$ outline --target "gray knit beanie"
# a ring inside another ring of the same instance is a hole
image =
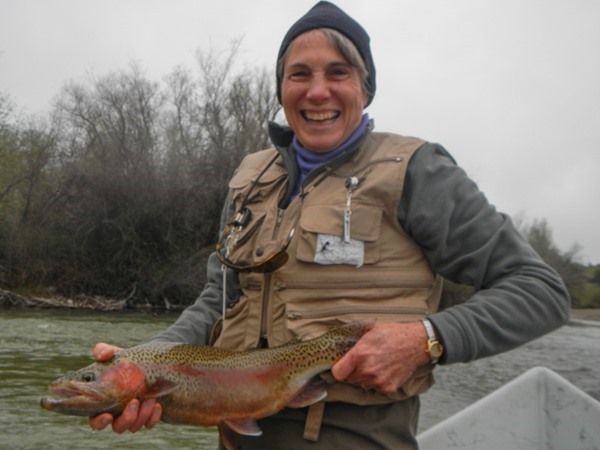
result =
[[[365,64],[368,73],[366,81],[368,99],[367,106],[370,104],[375,94],[376,87],[375,68],[370,48],[370,40],[369,36],[362,26],[338,7],[331,3],[326,1],[320,1],[295,23],[292,26],[286,34],[283,40],[278,54],[277,61],[279,62],[287,49],[294,39],[303,33],[318,28],[330,28],[336,30],[344,35],[353,42],[360,54]],[[277,96],[281,104],[281,78],[279,73],[277,73]]]

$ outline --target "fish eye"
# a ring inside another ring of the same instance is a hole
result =
[[[81,380],[84,382],[91,382],[95,381],[96,377],[96,375],[92,372],[87,372],[81,375]]]

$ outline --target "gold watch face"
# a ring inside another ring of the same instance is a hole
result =
[[[437,359],[441,357],[443,352],[443,349],[441,343],[437,341],[429,341],[428,346],[428,352],[431,358],[433,359]]]

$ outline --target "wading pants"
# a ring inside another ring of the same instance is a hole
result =
[[[317,442],[304,439],[305,424],[309,408],[295,409],[288,408],[275,415],[258,421],[259,426],[264,433],[259,437],[241,436],[241,449],[268,450],[349,450],[353,449],[362,450],[413,450],[417,449],[416,436],[420,403],[418,397],[413,397],[406,400],[385,405],[356,406],[352,404],[333,402],[324,404],[323,418]]]

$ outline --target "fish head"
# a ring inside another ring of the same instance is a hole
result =
[[[144,371],[137,365],[129,360],[118,357],[108,362],[97,362],[59,378],[50,384],[48,388],[53,397],[46,397],[41,400],[41,406],[46,409],[64,414],[90,417],[104,412],[108,412],[114,415],[120,414],[128,402],[144,393],[146,386]]]

